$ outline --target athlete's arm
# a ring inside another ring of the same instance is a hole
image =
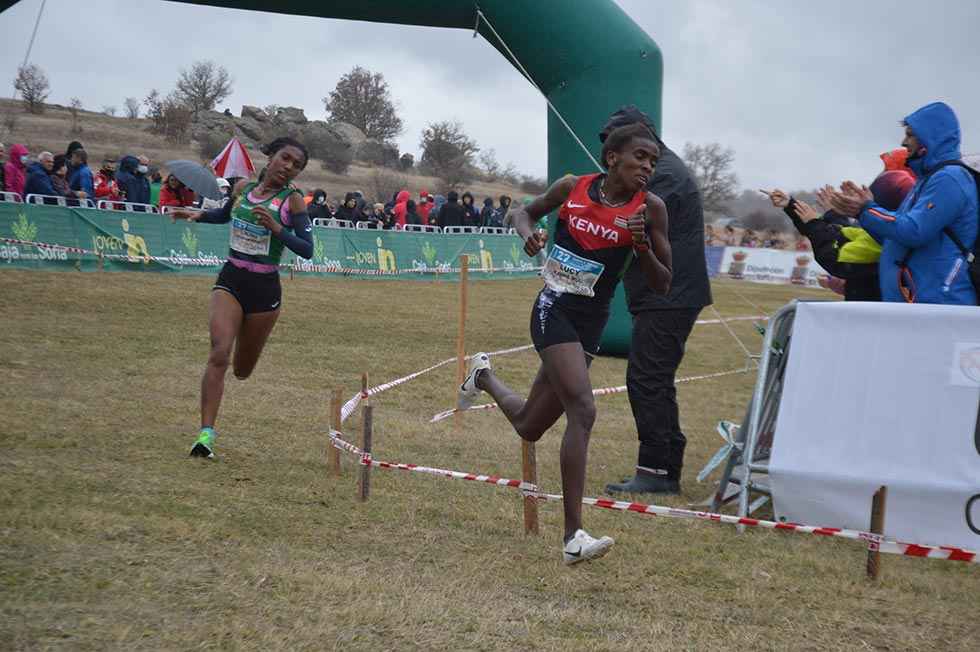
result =
[[[269,229],[275,237],[282,241],[286,247],[302,258],[308,259],[312,258],[314,248],[312,234],[312,227],[304,201],[299,193],[291,193],[289,197],[289,214],[292,230],[285,228],[263,209],[258,222]]]
[[[245,180],[240,180],[235,186],[229,198],[222,207],[205,211],[197,211],[182,209],[177,209],[169,213],[173,223],[180,219],[194,222],[217,224],[222,224],[230,221],[232,209],[236,198],[243,190],[247,183]]]
[[[630,220],[632,231],[639,233],[636,217],[640,217],[644,223],[642,229],[643,237],[640,243],[634,246],[634,252],[641,264],[649,286],[659,294],[665,294],[669,291],[672,275],[672,259],[671,248],[668,237],[668,216],[665,204],[661,199],[652,193],[648,193],[645,208]]]
[[[543,249],[547,240],[547,234],[535,230],[534,225],[541,218],[561,206],[567,199],[578,181],[578,177],[571,175],[566,175],[553,183],[544,194],[537,197],[528,204],[511,211],[513,222],[518,233],[525,244],[524,249],[528,256],[534,256]]]

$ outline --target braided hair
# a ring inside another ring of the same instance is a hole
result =
[[[309,153],[306,147],[301,143],[295,139],[290,137],[279,137],[261,148],[261,152],[271,159],[278,151],[288,146],[292,146],[300,150],[303,155],[303,164],[301,169],[305,169],[309,159]]]

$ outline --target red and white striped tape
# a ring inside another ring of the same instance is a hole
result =
[[[980,556],[975,552],[956,547],[942,546],[929,546],[896,541],[881,535],[863,531],[780,522],[640,503],[599,498],[583,497],[583,504],[605,509],[671,518],[700,520],[821,536],[834,537],[865,542],[871,548],[889,554],[975,563],[980,563]],[[563,495],[542,492],[536,485],[518,480],[410,464],[379,461],[352,444],[343,440],[340,432],[331,429],[329,436],[334,446],[359,457],[359,464],[378,468],[416,472],[452,479],[468,480],[519,489],[526,496],[549,502],[559,502],[563,500]]]
[[[456,362],[457,358],[453,357],[408,375],[371,388],[365,393],[358,393],[346,402],[342,408],[340,421],[345,422],[354,411],[363,399],[367,398],[391,389],[446,365]],[[492,352],[488,353],[491,357],[506,355],[526,351],[532,349],[534,345],[526,345]],[[473,356],[468,356],[464,359],[468,360]]]
[[[868,532],[838,528],[821,527],[792,523],[784,523],[759,519],[631,502],[585,497],[582,503],[606,509],[631,512],[672,518],[701,520],[799,533],[842,538],[867,542],[871,548],[876,547],[881,552],[906,556],[935,558],[972,563],[980,563],[980,554],[960,548],[943,546],[927,546],[896,541],[881,535]],[[562,495],[536,492],[532,490],[523,490],[523,494],[545,501],[563,501]]]
[[[540,488],[536,485],[519,480],[505,478],[493,475],[471,473],[419,465],[376,460],[368,453],[341,438],[342,433],[331,429],[329,436],[333,445],[339,449],[360,457],[360,465],[393,470],[398,470],[414,472],[454,479],[472,481],[519,489],[531,492],[539,492]]]
[[[733,370],[693,376],[676,379],[674,384],[678,384],[745,373],[752,370],[745,368],[742,368]],[[625,393],[628,387],[624,385],[622,386],[610,387],[592,390],[595,397],[614,394]],[[430,419],[430,423],[438,422],[448,418],[456,414],[459,410],[455,408],[436,414]],[[498,407],[496,403],[489,403],[472,406],[465,411],[493,410]]]

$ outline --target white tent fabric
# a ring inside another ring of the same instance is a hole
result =
[[[250,178],[255,174],[255,168],[246,149],[238,139],[233,137],[218,156],[212,162],[212,166],[217,176],[224,178]]]

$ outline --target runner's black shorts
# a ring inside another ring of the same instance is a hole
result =
[[[219,273],[213,289],[226,291],[234,297],[240,304],[245,314],[259,313],[273,311],[280,307],[282,295],[279,272],[260,273],[237,267],[230,262],[226,262]]]
[[[578,341],[587,355],[593,356],[597,354],[602,334],[609,317],[608,306],[598,306],[595,312],[570,311],[560,306],[560,295],[546,288],[540,292],[533,305],[530,322],[531,338],[536,351],[540,352],[553,345]]]

